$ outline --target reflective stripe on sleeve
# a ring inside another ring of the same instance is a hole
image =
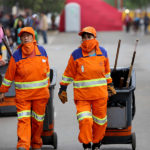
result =
[[[86,118],[92,118],[92,113],[88,111],[85,111],[77,114],[77,119],[78,121],[82,120]]]
[[[50,75],[50,72],[47,72],[47,76],[49,79]]]
[[[48,86],[48,79],[50,78],[46,78],[46,79],[38,81],[28,82],[15,82],[16,89],[35,89],[42,88]]]
[[[103,118],[99,118],[93,115],[93,121],[100,125],[104,125],[107,121],[107,116]]]
[[[74,81],[73,85],[75,89],[76,88],[80,88],[93,87],[107,85],[106,79],[105,78],[102,78],[98,79],[88,80],[78,81]]]
[[[4,77],[2,84],[6,86],[10,86],[12,82],[13,81],[8,80],[5,78]]]
[[[106,73],[108,74],[105,74],[105,78],[108,79],[112,78],[111,77],[110,73]]]
[[[36,119],[38,121],[43,121],[45,116],[45,114],[43,115],[39,115],[33,111],[32,112],[32,117]]]
[[[73,82],[73,78],[69,77],[63,75],[62,77],[62,81],[61,82],[65,83],[69,83]]]
[[[22,111],[17,113],[18,119],[21,119],[25,117],[31,117],[31,111],[29,110],[24,110],[26,111]]]

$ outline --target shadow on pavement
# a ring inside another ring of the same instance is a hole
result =
[[[49,146],[45,147],[42,147],[42,150],[54,150],[54,148]],[[16,148],[1,148],[0,150],[16,150]],[[32,149],[31,148],[31,150],[32,150]],[[58,150],[58,149],[57,148],[57,150]]]
[[[132,148],[101,148],[101,150],[132,150]]]
[[[102,145],[101,148],[101,150],[132,150],[132,146],[128,144],[128,146],[127,144],[125,148],[125,145],[121,146],[109,145],[110,146],[106,145]]]

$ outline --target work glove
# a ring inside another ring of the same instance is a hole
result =
[[[0,103],[4,102],[4,93],[0,93]]]
[[[109,83],[107,86],[108,90],[108,96],[110,97],[116,94],[116,91],[113,85],[113,83]]]
[[[67,86],[61,85],[60,90],[59,88],[59,93],[58,94],[59,98],[63,104],[67,102],[68,101],[67,96],[67,91],[66,93]]]
[[[4,66],[6,63],[4,60],[0,59],[0,66]]]

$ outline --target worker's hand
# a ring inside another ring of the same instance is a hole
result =
[[[66,90],[67,86],[61,86],[59,90],[58,97],[59,95],[59,98],[63,104],[67,102],[68,101],[67,97],[67,93]]]
[[[6,63],[4,60],[0,59],[0,66],[4,66]]]
[[[63,104],[67,102],[68,101],[67,96],[67,92],[66,91],[62,91],[59,95],[58,93],[59,98]]]
[[[109,83],[107,87],[108,89],[108,96],[110,97],[116,94],[116,91],[112,83],[110,83],[110,85]]]
[[[0,93],[0,103],[4,102],[4,93]]]

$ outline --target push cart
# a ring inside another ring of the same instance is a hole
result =
[[[6,93],[5,94],[4,102],[0,103],[0,116],[17,116],[15,101],[15,94],[16,96],[15,92],[15,88],[14,81],[9,89],[10,90]],[[4,66],[0,66],[0,73],[2,77],[3,78],[7,69],[8,65],[8,64],[7,62]]]
[[[53,103],[54,95],[54,90],[56,83],[56,70],[53,68],[51,68],[50,71],[50,85],[49,89],[50,93],[50,97],[48,103],[46,107],[46,111],[45,116],[43,127],[43,131],[42,135],[43,145],[51,145],[55,148],[53,149],[57,149],[57,135],[55,131],[54,133],[54,107]],[[15,86],[13,82],[11,86],[8,91],[9,92],[5,93],[5,98],[4,102],[0,103],[0,115],[1,117],[6,116],[17,116],[17,114],[15,102]],[[4,76],[8,66],[8,64],[7,64],[3,66],[0,66],[0,74],[1,74],[3,78]]]
[[[108,122],[106,131],[104,139],[102,140],[102,144],[131,144],[132,146],[132,150],[135,150],[136,148],[136,136],[135,132],[132,132],[132,121],[134,117],[135,113],[135,108],[136,110],[135,104],[135,100],[134,91],[136,86],[135,75],[135,71],[133,68],[132,73],[132,74],[129,86],[130,87],[126,88],[126,81],[128,76],[129,68],[121,68],[123,69],[118,69],[114,71],[112,69],[111,74],[111,76],[113,80],[114,86],[116,90],[117,94],[109,98],[108,103],[108,108],[107,112]],[[122,87],[120,87],[120,78],[124,78]]]
[[[57,135],[55,131],[54,133],[54,107],[53,102],[54,94],[54,90],[56,83],[56,71],[54,68],[50,70],[50,81],[51,79],[50,84],[51,82],[50,87],[50,98],[46,107],[45,119],[44,120],[43,131],[42,135],[43,145],[51,145],[55,148],[53,149],[57,149]]]

